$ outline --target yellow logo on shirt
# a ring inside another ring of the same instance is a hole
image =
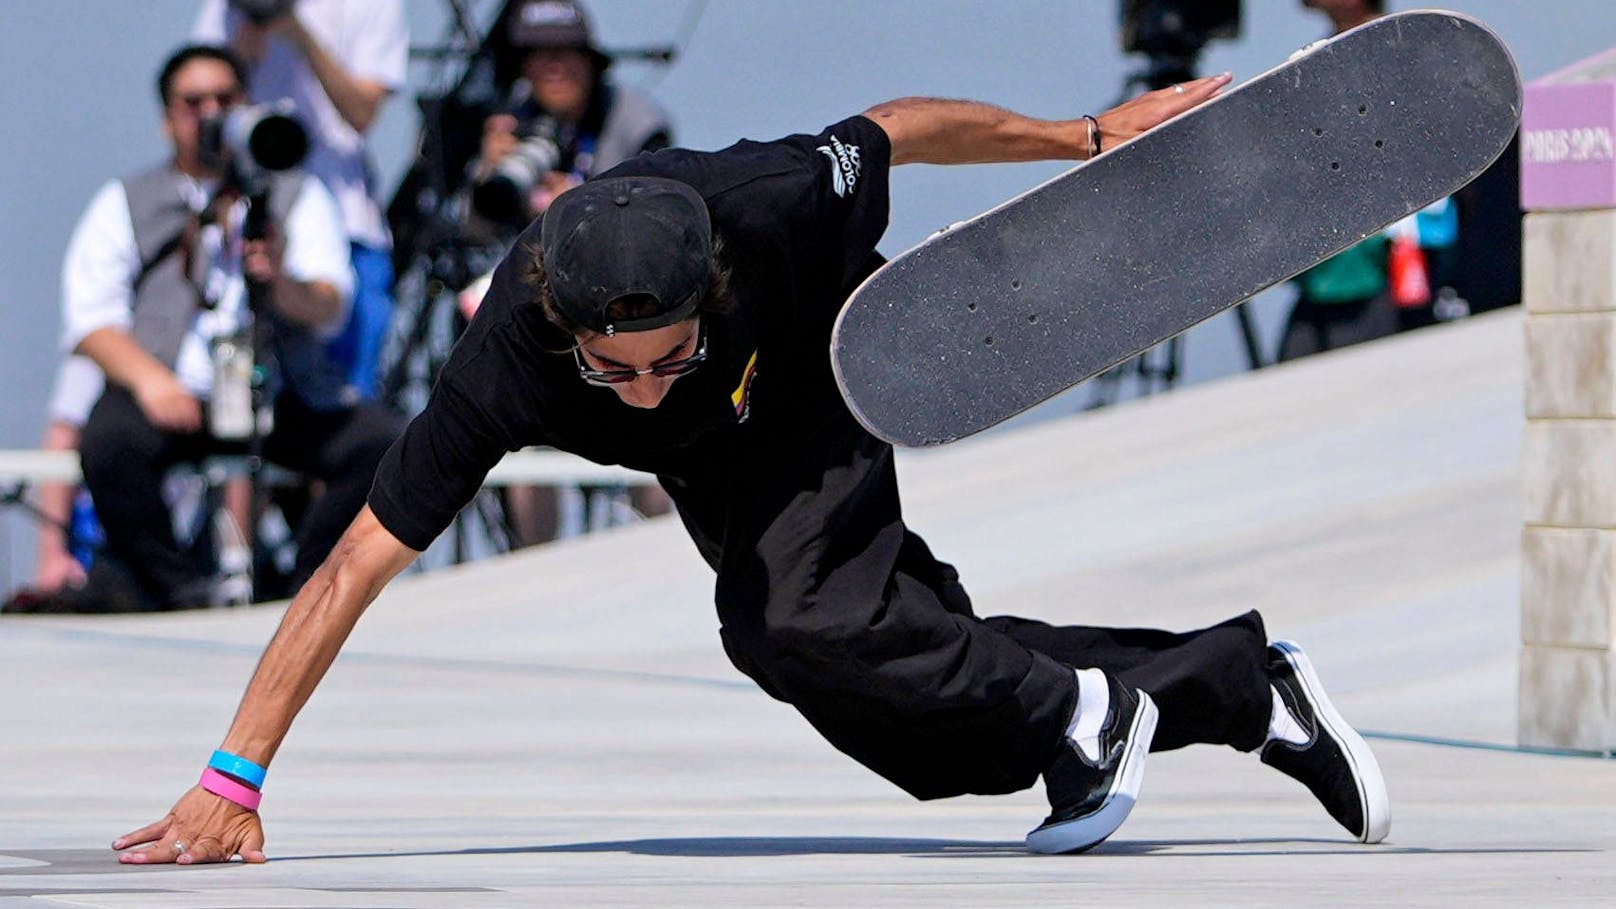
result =
[[[756,373],[757,353],[755,350],[749,359],[742,376],[740,383],[732,393],[732,401],[738,422],[744,422],[749,414],[749,397],[752,383]]]

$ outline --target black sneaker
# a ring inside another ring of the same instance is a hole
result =
[[[1390,808],[1385,785],[1375,757],[1364,740],[1338,714],[1325,693],[1311,663],[1297,644],[1280,640],[1269,645],[1269,679],[1285,705],[1310,739],[1299,745],[1276,739],[1262,746],[1260,759],[1306,785],[1334,819],[1363,843],[1378,843],[1389,834]]]
[[[1044,776],[1052,813],[1026,837],[1026,846],[1034,852],[1055,854],[1085,851],[1099,844],[1119,828],[1132,810],[1141,787],[1146,759],[1157,725],[1158,711],[1148,694],[1140,690],[1125,688],[1108,674],[1109,706],[1099,736],[1099,762],[1090,761],[1072,741],[1065,740],[1056,758]]]

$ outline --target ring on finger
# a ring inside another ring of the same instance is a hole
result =
[[[1174,92],[1177,94],[1183,94],[1186,90],[1182,84],[1178,84],[1174,86]]]
[[[172,844],[176,854],[183,854],[186,850],[186,844],[181,840],[175,840]]]

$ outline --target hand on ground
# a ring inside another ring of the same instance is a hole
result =
[[[122,836],[110,844],[114,850],[120,850],[119,862],[129,864],[195,864],[225,862],[238,855],[247,863],[261,863],[267,860],[262,850],[264,840],[259,815],[198,787],[192,787],[163,819]]]

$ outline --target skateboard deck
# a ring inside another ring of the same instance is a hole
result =
[[[1505,148],[1519,123],[1522,93],[1515,63],[1498,37],[1479,21],[1450,12],[1418,11],[1389,15],[1308,48],[1277,67],[970,220],[950,227],[890,261],[855,290],[838,317],[830,348],[837,380],[853,414],[876,436],[902,446],[936,446],[986,429],[1271,287],[1458,189],[1485,170]]]

